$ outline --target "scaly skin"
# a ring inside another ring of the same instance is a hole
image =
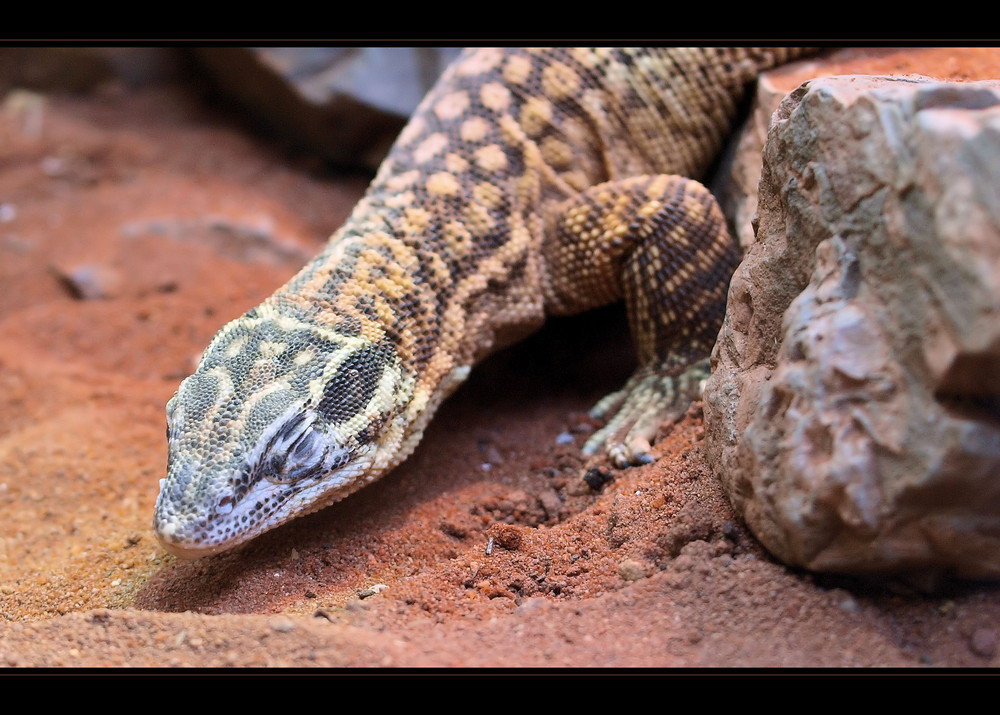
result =
[[[789,48],[709,48],[597,49],[469,50],[449,68],[406,126],[364,197],[322,253],[264,303],[222,328],[206,350],[200,365],[168,403],[169,467],[156,505],[154,531],[167,550],[186,558],[225,551],[289,520],[339,500],[392,469],[412,452],[436,409],[485,355],[539,328],[547,315],[570,314],[625,298],[641,366],[627,385],[594,408],[610,422],[584,446],[588,453],[604,450],[619,467],[649,461],[650,442],[660,421],[680,413],[698,393],[725,309],[726,289],[738,257],[715,200],[696,180],[713,160],[732,127],[738,102],[759,71],[799,54]]]

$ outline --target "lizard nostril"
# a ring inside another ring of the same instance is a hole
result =
[[[220,500],[217,506],[217,512],[223,514],[227,514],[232,511],[235,500],[232,496],[227,495]]]

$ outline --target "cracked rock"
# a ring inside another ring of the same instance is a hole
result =
[[[1000,578],[1000,82],[945,83],[922,77],[840,76],[810,81],[784,99],[768,133],[759,192],[757,237],[731,282],[727,316],[713,355],[714,372],[706,388],[704,405],[708,454],[735,507],[761,542],[785,563],[827,572],[932,574],[979,579]]]

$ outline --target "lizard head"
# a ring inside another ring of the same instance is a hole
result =
[[[179,557],[195,558],[227,550],[287,521],[341,499],[386,470],[386,456],[395,452],[402,431],[397,415],[406,393],[405,380],[392,344],[341,334],[281,315],[265,303],[224,327],[206,350],[195,373],[183,381],[167,406],[168,465],[155,508],[154,531],[165,548]]]

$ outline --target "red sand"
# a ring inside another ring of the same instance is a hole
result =
[[[319,179],[204,109],[177,88],[137,91],[111,86],[81,98],[8,95],[0,120],[0,571],[0,666],[528,666],[629,667],[908,666],[995,667],[1000,591],[986,584],[959,585],[936,597],[789,570],[771,559],[740,524],[703,459],[701,413],[696,406],[658,442],[658,463],[618,472],[598,492],[585,486],[577,447],[591,428],[585,409],[628,376],[632,359],[619,309],[555,322],[529,341],[493,358],[444,406],[415,455],[402,468],[343,502],[266,535],[239,552],[186,563],[166,555],[150,532],[152,510],[166,458],[164,405],[218,327],[265,297],[321,246],[361,193],[364,178]],[[868,72],[916,72],[963,79],[999,76],[997,49],[896,51],[860,64]],[[81,300],[73,290],[94,291],[107,297]],[[565,431],[576,444],[556,444]]]

